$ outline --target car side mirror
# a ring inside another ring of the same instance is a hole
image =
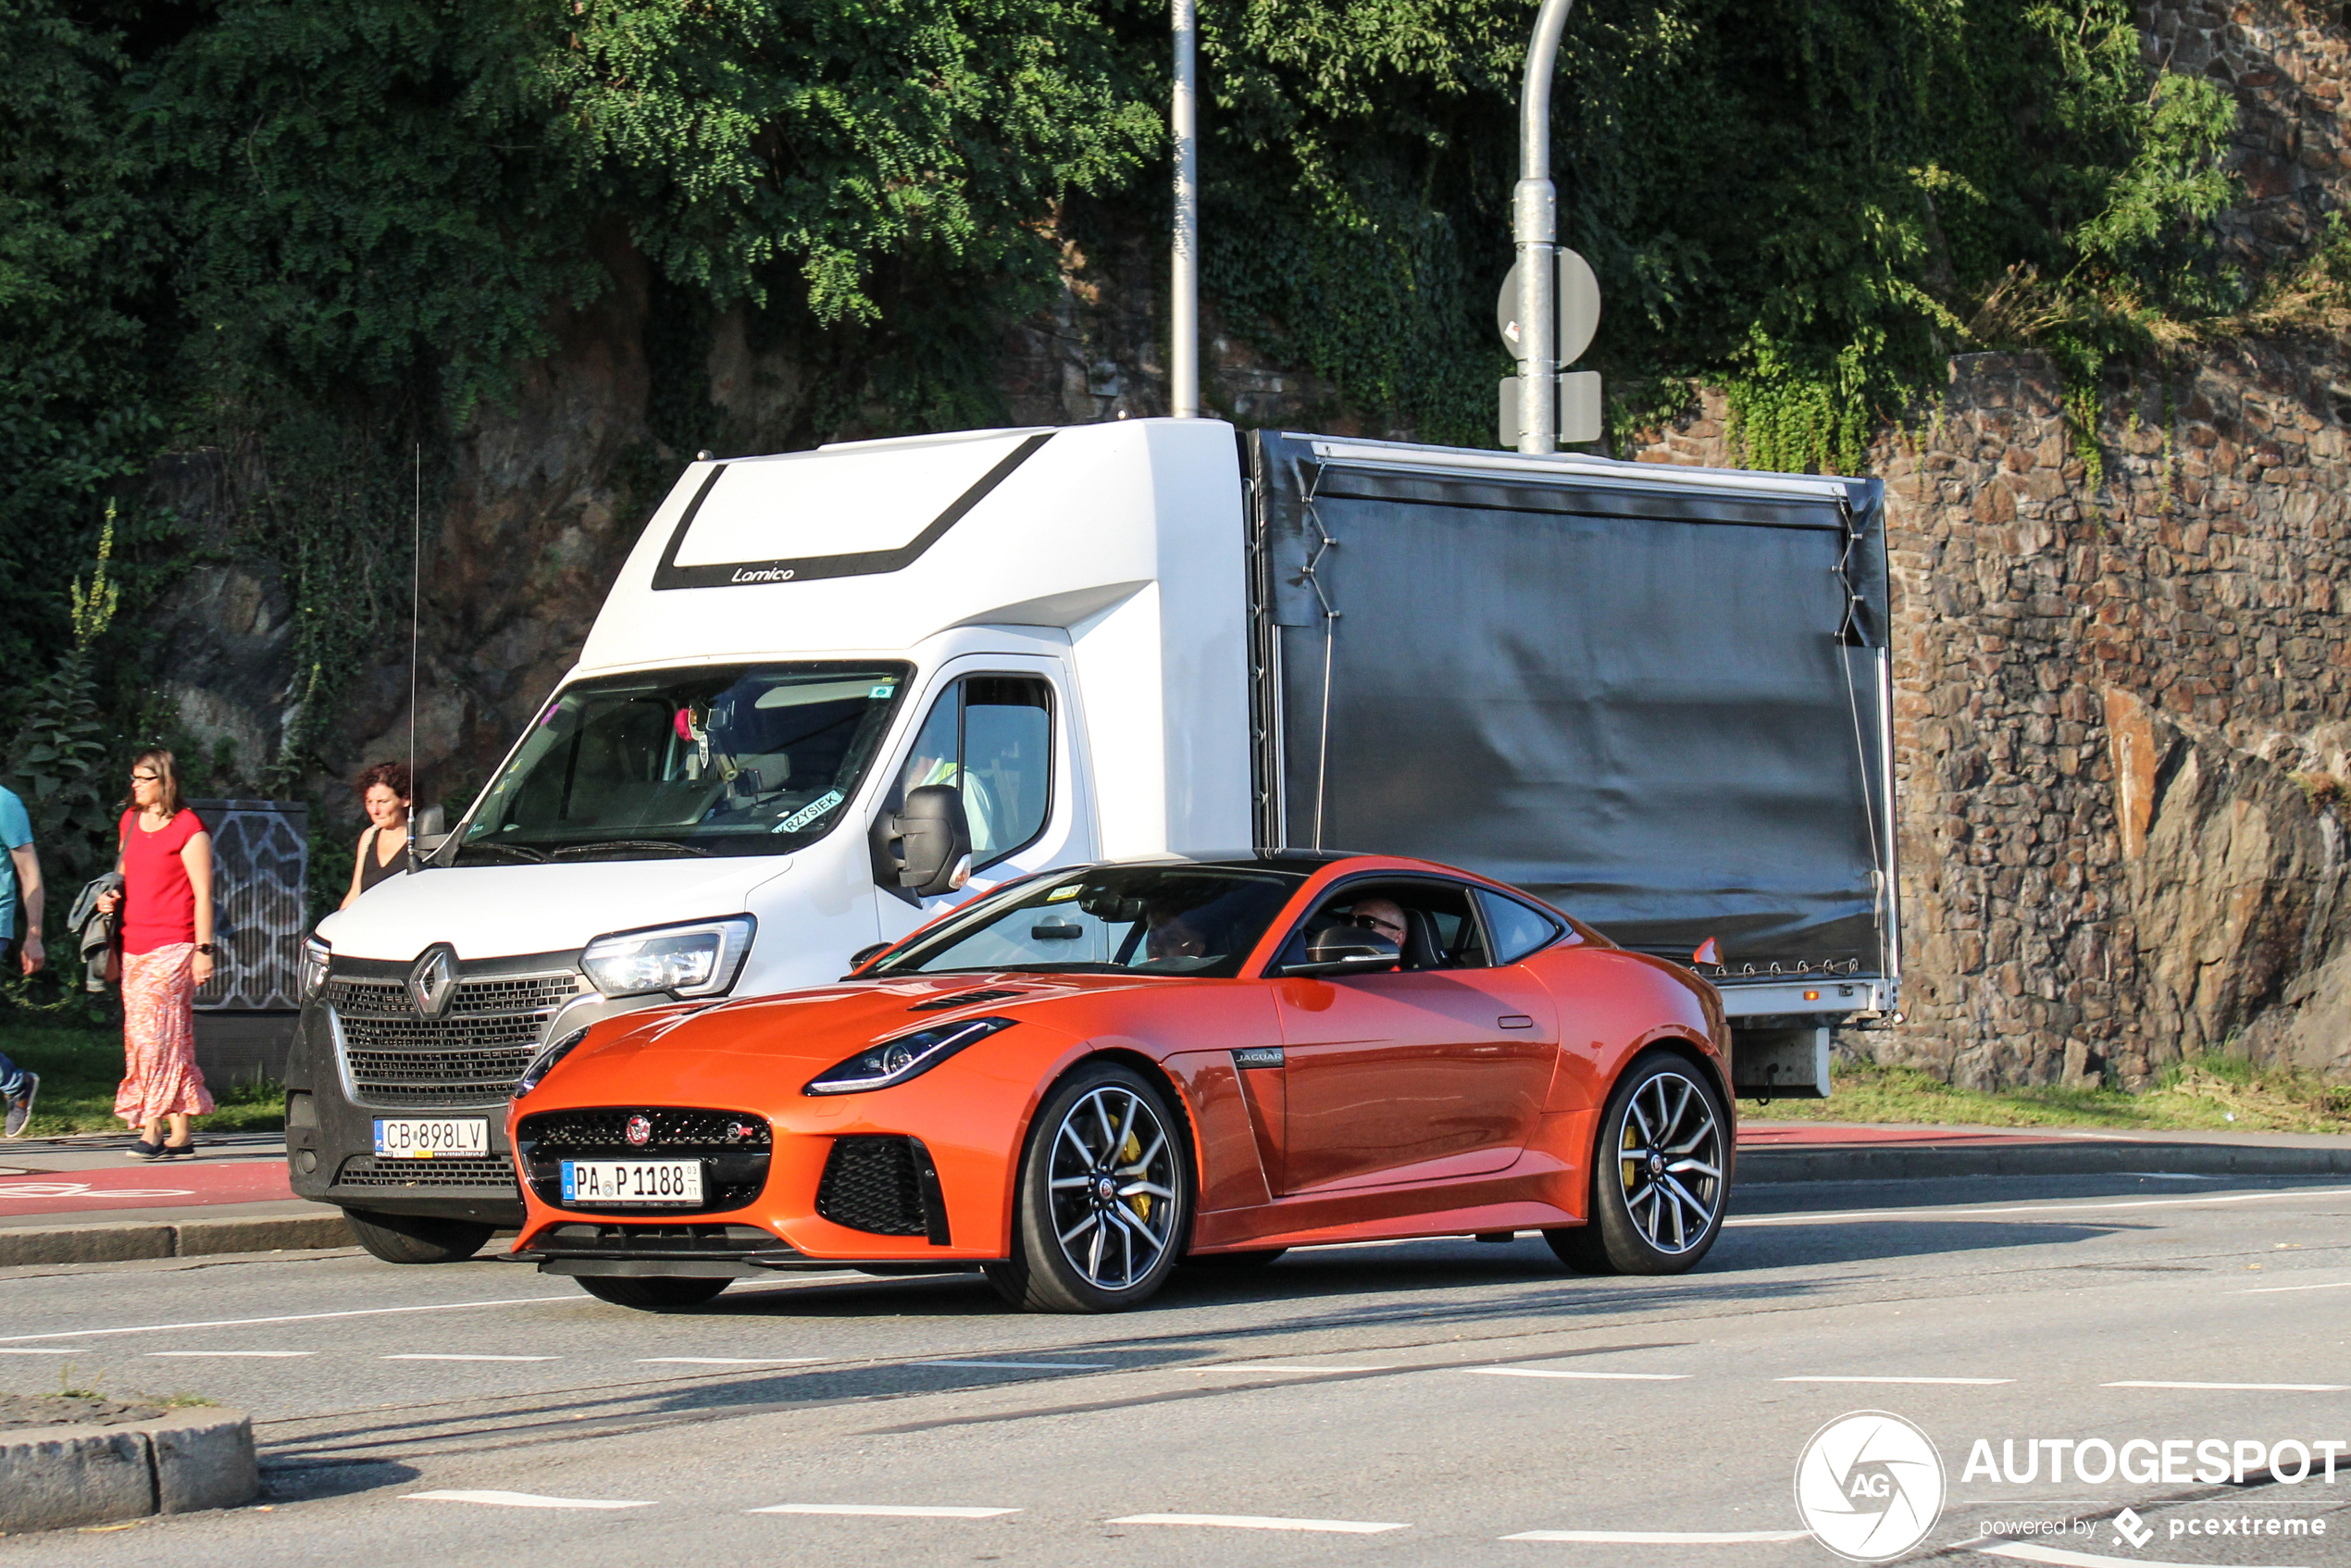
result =
[[[842,976],[843,980],[852,977],[854,974],[873,959],[889,949],[894,943],[886,940],[870,944],[859,950],[852,955],[849,961],[849,973]]]
[[[967,865],[972,851],[971,832],[960,791],[950,785],[926,785],[908,790],[902,809],[889,821],[889,851],[901,886],[921,897],[947,893],[958,886],[957,872]]]
[[[1396,941],[1376,931],[1338,926],[1316,933],[1309,940],[1306,962],[1285,965],[1284,974],[1294,976],[1369,973],[1396,968],[1400,963],[1400,947]]]

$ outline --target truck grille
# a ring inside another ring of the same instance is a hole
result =
[[[568,972],[461,980],[442,1017],[422,1017],[401,981],[335,977],[328,982],[325,997],[338,1018],[354,1089],[362,1101],[388,1106],[476,1104],[505,1100],[539,1046],[546,1021],[577,992],[577,976]]]
[[[648,1107],[549,1111],[524,1117],[516,1127],[516,1152],[536,1195],[550,1206],[562,1207],[561,1162],[566,1158],[620,1159],[700,1157],[703,1175],[703,1203],[659,1206],[679,1212],[721,1212],[743,1207],[757,1199],[767,1179],[772,1133],[765,1118],[749,1114],[692,1108]],[[650,1123],[646,1141],[633,1144],[627,1139],[627,1124],[641,1114]]]
[[[512,1164],[503,1157],[442,1156],[430,1160],[379,1159],[371,1154],[352,1155],[343,1162],[335,1179],[335,1186],[378,1188],[459,1188],[494,1190],[504,1196],[519,1196]]]

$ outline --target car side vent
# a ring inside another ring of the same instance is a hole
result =
[[[914,1004],[907,1010],[913,1012],[944,1011],[976,1004],[1019,997],[1027,993],[1019,989],[981,989],[935,997]]]
[[[933,1245],[946,1245],[950,1238],[937,1176],[929,1155],[919,1140],[899,1135],[845,1135],[836,1139],[823,1172],[816,1197],[816,1210],[823,1218],[845,1227],[879,1235],[927,1236]]]

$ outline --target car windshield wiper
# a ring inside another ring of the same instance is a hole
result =
[[[485,840],[480,841],[465,843],[458,846],[457,858],[461,859],[465,854],[477,851],[503,852],[531,863],[544,863],[549,857],[545,853],[527,846]]]
[[[651,851],[671,852],[689,856],[708,858],[711,853],[708,850],[673,840],[624,840],[560,846],[551,852],[554,857],[612,851]]]

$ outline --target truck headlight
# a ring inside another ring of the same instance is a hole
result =
[[[305,940],[303,950],[300,973],[300,995],[305,1001],[315,996],[324,986],[331,961],[331,949],[330,944],[313,936]]]
[[[667,992],[682,998],[723,994],[733,985],[747,955],[756,926],[753,916],[744,915],[606,935],[589,943],[581,965],[590,979],[606,998]]]
[[[1012,1025],[1015,1020],[1001,1017],[985,1017],[941,1025],[881,1040],[819,1075],[803,1087],[808,1096],[862,1092],[893,1086],[921,1075],[960,1051]]]

